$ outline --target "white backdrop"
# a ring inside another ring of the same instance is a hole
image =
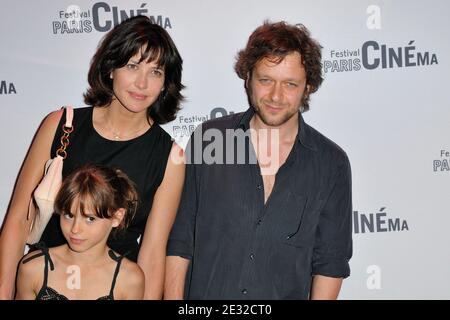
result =
[[[344,281],[340,299],[450,299],[450,234],[447,230],[450,223],[450,102],[448,85],[450,81],[450,21],[447,16],[450,11],[450,2],[443,0],[418,1],[400,0],[395,1],[359,0],[333,1],[279,0],[275,2],[258,0],[237,1],[175,0],[156,0],[149,2],[122,0],[93,1],[89,0],[1,0],[0,5],[0,142],[2,153],[0,175],[0,222],[4,216],[18,171],[37,126],[46,114],[64,104],[83,106],[82,95],[86,88],[89,62],[101,37],[124,14],[147,14],[169,31],[184,59],[183,81],[187,88],[184,93],[188,98],[176,120],[163,127],[184,146],[190,133],[202,120],[247,109],[247,101],[242,82],[232,70],[237,50],[243,48],[251,32],[266,19],[304,24],[322,45],[325,80],[318,92],[311,96],[311,110],[304,115],[307,122],[332,139],[347,151],[352,165],[354,218],[354,256],[351,261],[351,277]],[[72,32],[66,25],[72,19],[80,23],[82,32]],[[80,11],[80,17],[66,18],[64,12]]]

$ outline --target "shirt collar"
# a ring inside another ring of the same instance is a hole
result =
[[[299,112],[299,127],[297,135],[297,140],[305,147],[314,151],[317,151],[317,146],[313,138],[311,127],[305,122],[300,111]],[[251,107],[246,111],[245,111],[235,127],[235,129],[242,129],[245,131],[250,129],[250,121],[255,113],[254,109]]]

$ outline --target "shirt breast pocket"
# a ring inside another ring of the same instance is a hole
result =
[[[283,221],[283,227],[281,236],[283,243],[289,245],[297,247],[311,247],[314,245],[315,237],[315,233],[319,218],[321,203],[305,195],[298,194],[293,191],[289,191],[289,193],[284,213],[285,217],[285,221]]]

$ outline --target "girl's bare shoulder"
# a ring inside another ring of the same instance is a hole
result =
[[[122,299],[132,299],[137,300],[142,299],[144,291],[144,286],[145,284],[144,279],[144,274],[142,270],[137,263],[133,262],[126,258],[123,258],[121,265],[119,274],[117,280],[117,292],[119,292],[117,298]]]

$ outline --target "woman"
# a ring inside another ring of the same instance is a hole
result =
[[[136,184],[141,201],[135,216],[123,237],[116,239],[108,238],[108,246],[120,254],[126,254],[129,259],[138,263],[145,275],[145,299],[161,299],[164,277],[166,243],[178,206],[184,178],[184,164],[180,161],[170,161],[179,158],[183,151],[159,125],[175,119],[182,97],[180,92],[183,87],[181,83],[182,60],[175,45],[166,31],[142,15],[127,20],[118,25],[105,36],[92,60],[88,76],[89,88],[84,96],[89,107],[75,109],[73,121],[74,130],[70,135],[70,143],[66,150],[68,155],[64,161],[63,178],[76,168],[89,162],[118,167]],[[17,265],[23,254],[30,223],[26,218],[30,198],[41,177],[46,160],[54,156],[60,144],[59,138],[62,134],[62,124],[66,122],[63,109],[48,115],[40,126],[20,172],[0,238],[0,298],[12,298],[14,294],[14,282]],[[50,221],[41,238],[50,248],[64,244],[65,240],[59,226],[58,219],[55,215]]]

